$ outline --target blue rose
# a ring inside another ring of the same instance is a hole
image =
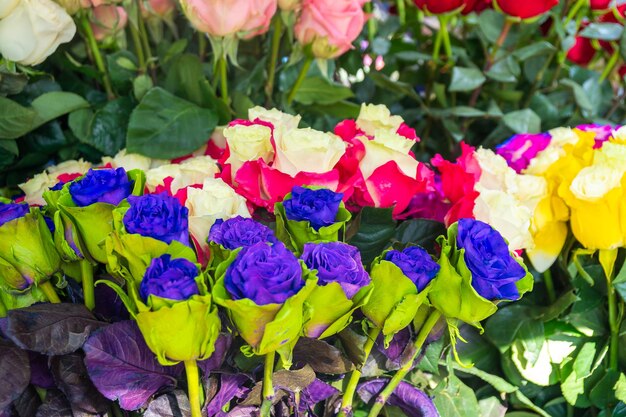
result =
[[[153,259],[150,265],[147,269],[141,282],[139,291],[142,299],[147,302],[149,295],[152,295],[168,299],[182,301],[189,299],[191,296],[199,294],[199,289],[195,280],[199,272],[197,266],[189,260],[183,258],[171,259],[171,255],[165,254],[158,258]]]
[[[4,203],[0,203],[0,226],[13,220],[25,216],[29,211],[29,206],[26,204]]]
[[[472,285],[479,295],[489,300],[516,300],[521,296],[515,283],[525,277],[526,271],[513,257],[505,240],[498,232],[489,225],[480,221],[472,219],[459,219],[458,224],[458,232],[456,242],[458,249],[465,249],[464,260],[472,275]]]
[[[224,282],[225,288],[234,300],[249,299],[258,305],[263,305],[276,303],[280,304],[299,292],[305,285],[301,266],[295,255],[288,250],[281,242],[270,245],[264,242],[260,242],[251,246],[245,247],[238,253],[236,258],[226,271]]]
[[[128,233],[151,237],[169,244],[175,240],[189,246],[188,215],[188,209],[180,204],[178,199],[163,193],[161,194],[152,194],[140,196],[129,196],[128,200],[130,207],[124,216],[123,221],[125,228]]]
[[[247,247],[260,242],[274,243],[279,242],[270,228],[251,219],[239,216],[226,220],[217,220],[210,229],[208,240],[216,243],[230,250],[233,250],[240,247]]]
[[[327,242],[323,243],[309,243],[305,244],[301,258],[310,270],[317,270],[318,284],[322,286],[334,282],[338,282],[345,293],[347,298],[350,299],[363,287],[369,285],[371,281],[369,276],[363,267],[360,254],[356,247],[340,242]]]
[[[410,246],[401,251],[393,250],[387,252],[384,259],[398,266],[402,271],[416,286],[418,291],[422,291],[439,272],[440,267],[424,249],[416,246]]]
[[[107,203],[115,206],[130,195],[133,187],[133,181],[129,180],[125,170],[121,168],[116,169],[107,169],[89,170],[86,175],[70,184],[69,189],[70,194],[75,204],[80,207],[88,206],[97,202]]]
[[[327,189],[314,190],[296,186],[292,190],[290,199],[283,201],[283,204],[287,219],[294,221],[308,221],[315,230],[319,230],[322,227],[331,225],[335,223],[341,202],[343,197],[343,193],[336,193]]]

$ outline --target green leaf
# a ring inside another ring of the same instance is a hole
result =
[[[589,342],[584,344],[582,348],[578,353],[571,366],[565,366],[572,369],[563,369],[563,374],[564,378],[561,384],[561,388],[564,396],[569,403],[577,407],[587,407],[591,404],[587,396],[588,393],[585,386],[585,380],[591,373],[591,369],[596,352],[596,348],[595,343]]]
[[[615,385],[618,381],[620,374],[616,371],[611,369],[607,369],[600,379],[590,391],[589,396],[590,401],[598,408],[603,409],[614,403],[616,399]]]
[[[489,70],[486,74],[488,77],[499,82],[510,83],[516,82],[521,73],[521,69],[517,61],[511,56],[507,57],[507,58],[497,61]]]
[[[37,115],[35,111],[29,108],[24,107],[17,103],[7,98],[0,96],[0,139],[16,139],[28,132]]]
[[[395,234],[394,239],[403,244],[413,244],[421,246],[428,250],[433,250],[435,245],[435,239],[446,232],[445,225],[435,221],[423,219],[412,219],[402,222],[398,227]]]
[[[407,83],[398,81],[394,81],[385,75],[379,72],[371,72],[368,77],[379,87],[389,92],[398,94],[403,96],[407,96],[412,98],[419,102],[421,101],[421,99],[414,89],[413,86]]]
[[[91,120],[90,129],[90,133],[87,142],[101,152],[107,155],[114,155],[125,146],[126,132],[129,121],[129,117],[133,108],[134,103],[129,97],[121,97],[120,98],[110,101],[102,108],[96,112]]]
[[[521,348],[519,350],[523,357],[523,361],[532,366],[537,362],[542,348],[545,341],[544,332],[544,326],[542,321],[536,320],[526,321],[519,329],[514,343]]]
[[[486,397],[488,398],[481,399],[478,403],[480,410],[480,417],[502,417],[507,409],[501,402],[498,398],[494,397]]]
[[[294,100],[305,105],[310,105],[315,103],[320,104],[330,104],[349,98],[353,96],[351,89],[337,84],[333,84],[323,77],[316,76],[306,78],[298,89],[295,96]]]
[[[43,94],[32,101],[31,107],[37,112],[37,118],[35,126],[31,130],[49,121],[78,109],[89,107],[89,103],[85,99],[78,95],[73,93],[57,91]]]
[[[82,142],[89,143],[90,128],[92,120],[94,116],[94,112],[90,109],[80,109],[73,112],[69,114],[68,122],[71,132]]]
[[[494,10],[488,9],[479,15],[478,20],[478,26],[480,30],[490,43],[495,43],[498,38],[501,34],[505,19],[503,14],[499,13]]]
[[[217,118],[215,113],[209,110],[201,108],[188,101],[181,99],[161,88],[157,87],[149,91],[140,103],[133,111],[130,117],[127,136],[127,148],[129,153],[139,153],[153,158],[170,159],[188,154],[196,150],[208,140],[217,123]]]
[[[397,223],[392,216],[393,209],[389,208],[385,209],[368,207],[364,207],[359,216],[358,231],[350,240],[350,244],[357,247],[361,251],[362,260],[365,265],[369,265],[383,250],[390,245],[390,240],[394,235]]]
[[[461,117],[481,117],[485,115],[484,111],[472,107],[466,106],[456,106],[458,107],[453,107],[446,110],[445,113],[448,113],[454,116]]]
[[[441,356],[443,348],[444,338],[439,338],[438,340],[428,345],[425,350],[424,353],[417,366],[420,370],[434,374],[439,375],[439,363]]]
[[[539,133],[541,130],[541,119],[535,112],[530,109],[525,109],[523,110],[513,111],[503,116],[503,120],[504,124],[516,133]]]
[[[192,102],[199,106],[203,106],[203,96],[198,84],[204,79],[202,63],[197,55],[189,54],[183,54],[174,61],[168,71],[164,86],[168,91],[174,95]]]
[[[579,84],[574,81],[570,79],[563,79],[559,83],[569,88],[572,92],[574,96],[576,102],[582,109],[587,110],[593,110],[593,105],[589,99],[587,94]]]
[[[564,312],[575,302],[579,299],[578,298],[575,293],[573,289],[561,295],[551,306],[546,307],[543,311],[541,315],[542,320],[545,322],[556,319]]]
[[[455,375],[450,375],[447,387],[443,390],[435,394],[434,403],[438,411],[441,416],[470,417],[475,417],[480,415],[478,403],[474,391],[462,382]]]
[[[592,39],[596,39],[608,41],[616,41],[620,39],[623,35],[624,29],[622,25],[618,23],[591,23],[580,32],[579,36]]]
[[[475,68],[454,67],[452,71],[452,77],[448,91],[451,92],[457,92],[470,91],[480,87],[484,83],[486,79],[482,72]]]
[[[614,387],[615,393],[615,397],[619,400],[625,403],[626,399],[626,376],[624,373],[620,373],[619,376],[618,380],[615,385]]]
[[[620,47],[620,53],[623,60],[626,60],[626,30],[624,30],[621,37],[620,42],[619,49]]]
[[[613,280],[612,283],[615,289],[622,298],[624,300],[626,300],[626,261],[622,266],[620,270]]]
[[[512,54],[520,61],[525,61],[530,58],[536,56],[545,55],[557,49],[550,43],[543,40],[518,49]]]
[[[488,319],[485,325],[486,336],[490,340],[503,352],[507,350],[513,342],[520,328],[526,321],[531,320],[530,311],[528,307],[521,305],[511,305],[501,309]]]

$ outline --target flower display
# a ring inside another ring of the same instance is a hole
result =
[[[312,190],[299,187],[294,187],[291,194],[291,198],[287,200],[283,203],[287,219],[295,221],[308,221],[314,229],[318,230],[322,227],[332,225],[335,221],[343,195],[340,193],[335,193],[326,189],[317,190]]]
[[[127,232],[133,234],[138,234],[149,237],[169,243],[175,240],[188,245],[189,238],[188,221],[188,209],[180,204],[176,198],[168,196],[164,194],[152,194],[137,197],[133,196],[129,197],[128,202],[130,206],[124,215],[123,222]]]
[[[73,201],[79,207],[88,206],[97,202],[106,203],[116,206],[131,194],[133,183],[129,181],[125,169],[119,168],[115,170],[109,169],[95,170],[91,170],[81,179],[70,184],[69,191]]]
[[[199,292],[195,279],[198,274],[197,266],[191,262],[183,258],[177,259],[171,259],[171,255],[164,255],[154,260],[148,268],[141,282],[139,292],[142,299],[146,302],[150,295],[177,301],[185,300],[200,293]]]
[[[274,243],[278,242],[271,229],[251,219],[245,218],[239,216],[226,220],[217,220],[212,227],[208,236],[208,240],[216,243],[228,249],[232,250],[243,247],[249,247],[261,242]]]

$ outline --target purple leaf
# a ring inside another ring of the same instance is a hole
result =
[[[19,397],[28,385],[30,380],[30,368],[27,353],[6,341],[0,339],[0,382],[0,410],[7,408],[11,403]]]
[[[28,351],[28,355],[30,363],[31,372],[30,383],[40,388],[49,389],[54,388],[55,384],[53,376],[50,371],[48,363],[49,357],[33,351]]]
[[[216,394],[207,405],[206,410],[208,417],[217,416],[221,417],[227,415],[221,409],[234,398],[242,398],[251,390],[243,385],[251,379],[243,374],[233,374],[235,375],[224,374],[220,375],[220,388]]]
[[[96,303],[94,311],[97,316],[110,322],[115,322],[130,319],[128,311],[122,302],[120,297],[112,288],[107,285],[97,285],[94,290]]]
[[[315,379],[311,384],[302,391],[299,404],[300,412],[304,413],[308,409],[313,409],[316,404],[329,398],[339,392],[337,389],[325,383],[318,379]]]
[[[179,390],[174,390],[174,391],[160,396],[151,401],[147,409],[143,415],[143,417],[190,417],[191,415],[189,400],[185,391]]]
[[[68,401],[61,391],[53,389],[54,390],[48,390],[43,404],[39,408],[35,417],[73,417],[72,410]]]
[[[395,334],[390,342],[388,348],[384,347],[383,338],[382,334],[377,341],[376,348],[388,359],[384,365],[387,370],[394,370],[398,369],[413,357],[415,349],[412,342],[412,332],[408,327]]]
[[[232,335],[227,333],[221,333],[217,339],[215,343],[215,350],[211,356],[211,357],[203,361],[198,361],[198,367],[202,370],[204,378],[207,378],[212,371],[219,369],[222,365],[230,348],[232,341]]]
[[[176,377],[182,373],[182,366],[166,367],[159,364],[154,354],[147,346],[140,331],[133,321],[123,321],[111,325],[94,334],[88,339],[83,348],[86,354],[85,361],[90,378],[101,393],[107,398],[113,400],[119,400],[121,408],[128,410],[134,410],[145,406],[150,397],[162,388],[176,385]]]
[[[236,407],[232,410],[226,414],[226,413],[220,415],[220,416],[233,417],[246,417],[257,416],[260,409],[260,407],[256,406],[239,406],[241,407]]]
[[[396,388],[393,393],[387,401],[387,404],[398,407],[407,415],[414,417],[440,417],[431,399],[425,393],[409,383],[402,381]],[[357,392],[363,401],[368,403],[380,393],[389,381],[387,378],[381,378],[368,381],[359,385]]]
[[[41,400],[34,387],[30,386],[22,393],[22,395],[13,403],[13,407],[17,413],[18,416],[23,417],[34,417],[36,414],[38,409],[42,404]]]

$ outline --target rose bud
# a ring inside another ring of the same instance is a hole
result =
[[[538,17],[553,8],[558,4],[558,0],[528,0],[524,1],[514,0],[493,0],[494,6],[497,9],[510,16],[522,19],[530,19]]]

